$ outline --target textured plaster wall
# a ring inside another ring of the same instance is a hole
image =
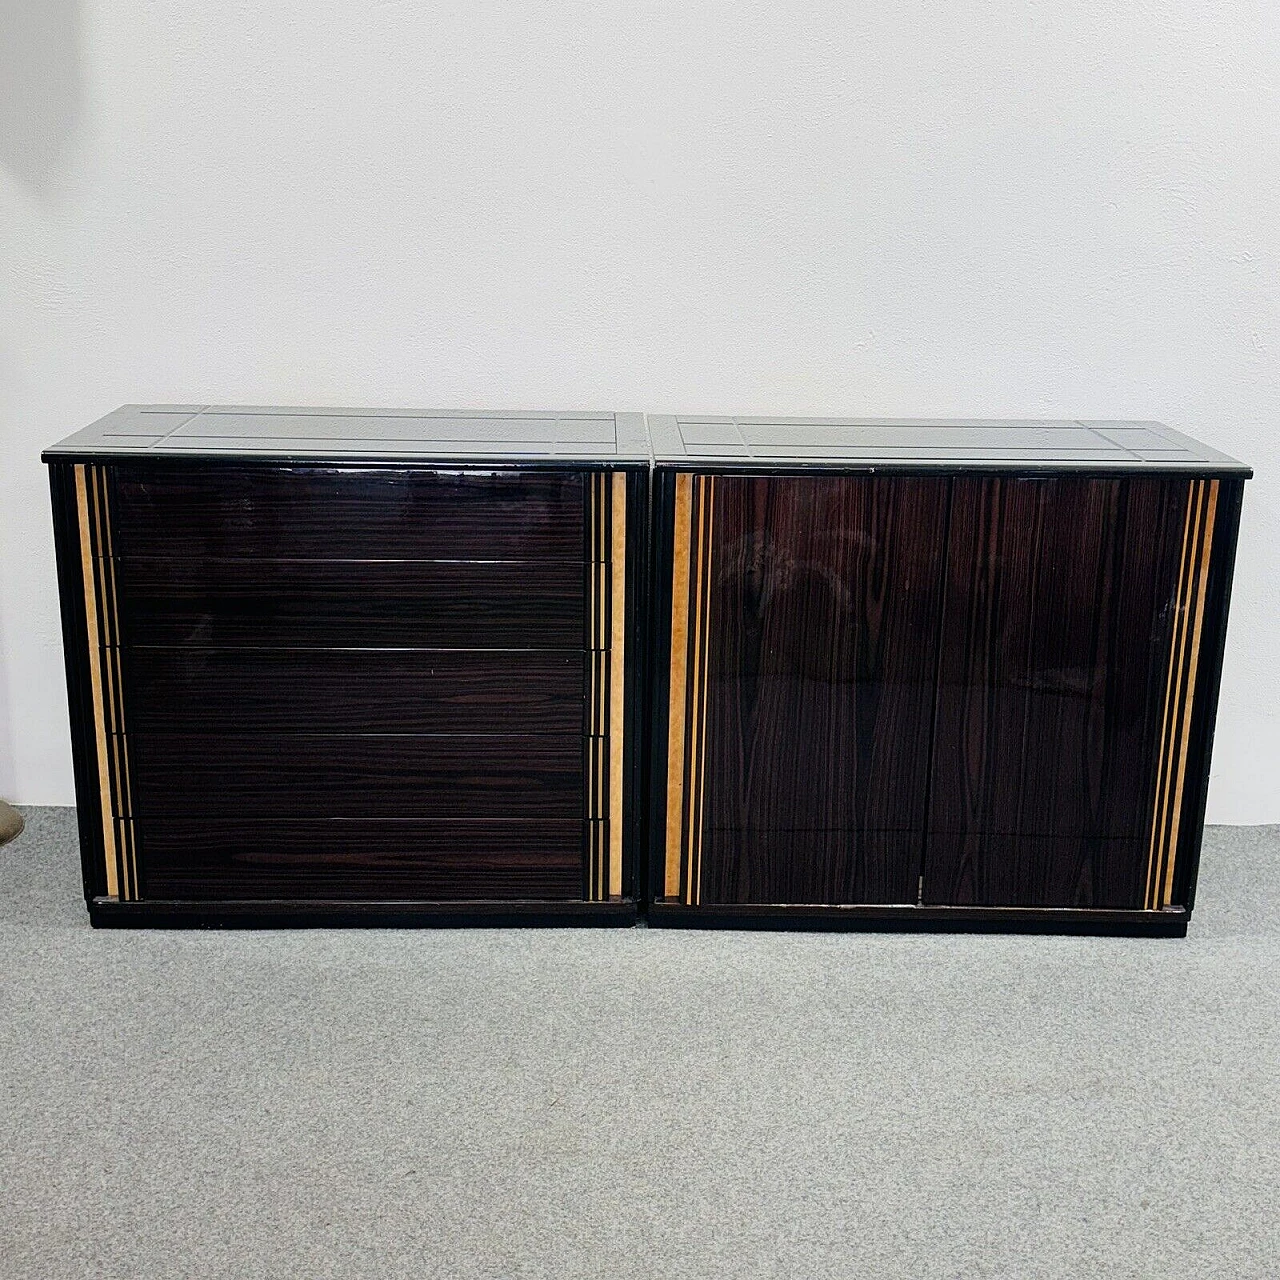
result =
[[[1279,20],[1274,4],[1087,0],[894,3],[467,3],[184,0],[0,0],[0,792],[30,804],[72,800],[47,495],[38,448],[123,402],[156,400],[966,416],[1157,417],[1254,463],[1260,475],[1248,492],[1210,811],[1215,821],[1280,821],[1280,610],[1276,590],[1280,196]]]

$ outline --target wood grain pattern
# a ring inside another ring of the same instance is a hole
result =
[[[924,828],[927,767],[949,483],[945,477],[824,476],[802,477],[719,477],[701,505],[695,488],[690,534],[677,533],[676,550],[690,546],[696,614],[685,661],[700,710],[696,724],[683,726],[682,751],[695,762],[697,787],[670,790],[668,804],[684,812],[684,901],[712,904],[779,903],[914,902]],[[699,554],[699,517],[705,519],[705,554]],[[673,640],[673,709],[679,672]]]
[[[581,562],[548,561],[526,564],[496,562],[123,559],[118,564],[125,642],[130,645],[317,647],[387,647],[581,650],[584,624],[584,586]]]
[[[1188,482],[1157,477],[974,477],[954,480],[923,901],[935,904],[1138,908],[1142,907],[1160,722]]]
[[[180,725],[185,732],[208,734],[370,733],[583,734],[585,654],[568,652],[363,649],[223,649],[143,647],[129,652],[132,734],[165,733]]]
[[[366,818],[337,820],[206,818],[191,820],[163,813],[147,820],[143,832],[144,894],[151,898],[210,900],[388,901],[581,900],[583,829],[582,820],[391,820]]]
[[[411,468],[253,465],[219,466],[163,463],[113,466],[119,555],[211,559],[479,559],[583,561],[584,475],[573,471],[534,473],[489,468],[470,472]]]
[[[581,822],[584,806],[581,736],[339,735],[208,735],[152,733],[135,739],[135,810],[143,820],[175,815],[216,817],[231,812],[246,818],[570,818]]]

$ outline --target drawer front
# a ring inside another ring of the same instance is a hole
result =
[[[583,560],[584,554],[584,478],[579,473],[461,472],[339,467],[197,467],[189,466],[112,467],[116,554],[127,557],[235,558]]]
[[[281,819],[262,821],[156,816],[142,825],[143,896],[174,900],[443,901],[488,900],[574,900],[583,897],[583,821],[530,819],[449,821],[356,819],[342,820]]]
[[[150,816],[193,815],[257,818],[582,818],[584,813],[584,751],[582,737],[534,735],[524,737],[300,734],[243,736],[152,733],[134,739],[134,813],[144,824]]]
[[[132,692],[131,723],[136,734],[173,732],[229,734],[503,733],[576,735],[584,730],[586,655],[554,652],[248,649],[136,648],[128,656],[128,683]]]
[[[564,561],[512,562],[210,560],[172,559],[120,559],[117,570],[123,638],[126,645],[475,648],[480,649],[582,649],[584,645],[586,573],[583,564]]]

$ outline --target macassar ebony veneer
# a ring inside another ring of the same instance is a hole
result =
[[[1156,423],[918,423],[649,417],[654,454],[655,553],[650,920],[653,924],[1042,930],[1183,934],[1192,908],[1237,526],[1247,468]]]
[[[489,414],[127,406],[49,450],[85,887],[91,919],[98,924],[542,922],[624,924],[635,918],[642,762],[637,709],[643,686],[649,451],[641,414]]]

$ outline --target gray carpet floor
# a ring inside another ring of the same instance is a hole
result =
[[[1199,905],[1186,941],[1002,937],[551,931],[92,932],[82,909],[72,811],[28,808],[26,833],[0,852],[0,1277],[63,1277],[1276,1277],[1280,1267],[1280,828],[1211,828],[1206,840]]]

